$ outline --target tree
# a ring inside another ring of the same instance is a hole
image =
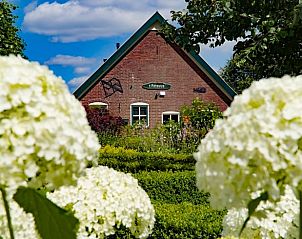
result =
[[[236,64],[236,59],[237,61],[236,55],[235,57],[229,60],[228,61],[225,67],[221,70],[220,75],[238,94],[241,94],[243,90],[249,87],[254,80],[256,80],[260,79],[255,72],[254,66],[246,63],[242,66],[238,67]]]
[[[7,55],[12,54],[17,55],[19,54],[24,57],[24,56],[23,52],[25,47],[25,43],[23,41],[18,35],[19,29],[15,26],[14,26],[17,17],[13,15],[12,11],[16,9],[16,6],[4,0],[0,0],[0,55]]]
[[[199,44],[209,44],[212,48],[221,45],[226,41],[237,41],[234,47],[234,55],[227,67],[231,67],[228,72],[236,69],[241,76],[247,74],[257,80],[264,77],[274,76],[279,77],[285,74],[295,75],[302,74],[302,2],[298,0],[252,0],[248,1],[244,0],[186,0],[188,3],[186,11],[171,11],[172,15],[172,20],[178,23],[178,27],[165,25],[163,32],[169,40],[173,40],[188,50],[194,50],[199,52]]]

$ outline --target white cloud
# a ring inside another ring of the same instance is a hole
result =
[[[66,67],[73,67],[74,73],[79,74],[87,74],[92,73],[93,70],[99,63],[96,58],[88,58],[80,56],[60,55],[60,54],[50,58],[47,62],[46,60],[45,64],[50,65],[60,65]]]
[[[234,41],[227,41],[222,45],[214,48],[210,48],[209,45],[200,45],[201,50],[200,51],[200,56],[218,73],[220,73],[222,68],[223,68],[228,60],[232,57],[233,53],[233,46],[234,46],[236,42]]]
[[[67,82],[67,83],[70,87],[74,89],[80,86],[84,81],[88,79],[88,76],[83,76],[79,77],[76,77]]]
[[[64,3],[52,2],[53,3],[46,2],[38,6],[33,10],[25,14],[23,26],[29,31],[35,33],[51,36],[53,41],[66,42],[70,42],[90,40],[99,38],[112,36],[135,31],[140,26],[157,10],[167,19],[170,15],[169,13],[171,9],[179,10],[185,7],[185,0],[139,0],[135,1],[131,0],[71,0]]]
[[[210,48],[208,43],[208,45],[200,45],[201,49],[201,53],[206,52],[218,51],[222,53],[229,53],[229,54],[233,53],[233,48],[236,43],[236,41],[226,41],[223,45],[215,47],[216,48]]]
[[[38,1],[36,0],[34,1],[33,1],[27,5],[24,9],[24,13],[26,14],[32,11],[36,8],[37,8],[38,4]]]
[[[78,74],[91,73],[92,71],[91,67],[84,67],[80,66],[82,67],[75,67],[74,72]]]
[[[95,58],[88,58],[80,56],[61,55],[60,54],[53,57],[49,59],[49,60],[45,62],[45,64],[50,65],[57,65],[68,66],[79,67],[88,66],[93,64],[97,61],[96,60]]]

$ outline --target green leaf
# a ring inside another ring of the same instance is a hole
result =
[[[62,209],[53,203],[44,196],[37,191],[31,188],[19,187],[13,198],[27,213],[32,213],[34,217],[37,229],[39,233],[43,239],[76,239],[76,231],[78,223],[78,220],[72,215],[65,210]]]
[[[262,193],[261,194],[259,197],[252,200],[248,203],[248,216],[244,222],[239,234],[239,238],[240,237],[250,218],[255,211],[258,206],[259,205],[261,201],[266,201],[268,198],[268,193],[266,192]]]
[[[300,138],[299,138],[297,142],[298,148],[300,150],[302,150],[302,137]]]

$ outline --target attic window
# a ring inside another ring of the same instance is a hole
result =
[[[108,104],[103,102],[91,102],[93,103],[89,103],[89,107],[92,108],[104,109],[108,109]]]

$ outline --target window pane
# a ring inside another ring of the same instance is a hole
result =
[[[147,107],[143,106],[141,106],[140,109],[140,114],[143,115],[147,115]]]
[[[147,125],[149,124],[148,111],[148,106],[146,105],[132,105],[131,108],[132,125],[133,124],[138,123]]]
[[[132,114],[135,115],[139,115],[139,106],[132,106]]]
[[[169,122],[170,118],[170,115],[165,115],[167,114],[163,115],[163,122],[164,124],[168,122]]]
[[[133,116],[133,122],[132,123],[134,124],[139,122],[139,117],[137,116]]]
[[[147,122],[147,117],[145,116],[140,116],[140,121]]]
[[[178,115],[174,114],[175,115],[171,115],[171,120],[174,120],[172,121],[178,122]]]

